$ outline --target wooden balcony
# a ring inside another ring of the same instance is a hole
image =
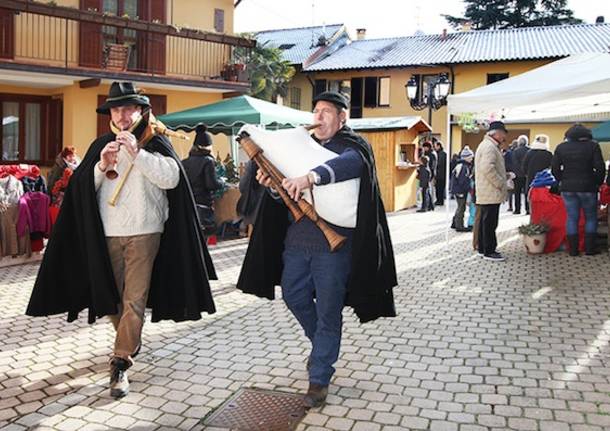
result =
[[[248,50],[254,46],[255,41],[234,36],[181,28],[159,23],[105,15],[97,12],[57,6],[25,0],[3,0],[0,4],[0,68],[26,71],[111,79],[130,79],[147,82],[203,87],[227,91],[246,91],[248,86],[246,73],[232,73],[235,69],[231,62],[235,48]]]

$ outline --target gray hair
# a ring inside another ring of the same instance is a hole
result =
[[[525,135],[521,135],[517,138],[519,146],[524,146],[528,145],[529,141],[528,137]]]

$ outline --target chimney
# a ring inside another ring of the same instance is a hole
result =
[[[472,22],[470,21],[466,21],[462,24],[461,28],[461,31],[464,32],[468,32],[472,30]]]
[[[441,39],[442,41],[446,40],[447,36],[447,30],[446,28],[442,30]]]
[[[366,28],[358,28],[357,30],[356,28],[357,36],[357,40],[364,40],[366,37]]]
[[[605,20],[604,16],[598,16],[596,19],[595,23],[598,24],[602,24],[606,21]]]

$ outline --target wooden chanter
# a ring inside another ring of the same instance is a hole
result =
[[[273,189],[277,191],[285,204],[292,214],[296,223],[305,216],[315,223],[324,235],[330,247],[331,253],[337,250],[346,242],[346,237],[339,234],[326,223],[317,213],[314,207],[306,200],[301,197],[296,202],[287,194],[282,185],[285,176],[263,155],[263,151],[250,137],[247,132],[242,132],[237,139],[249,158],[255,162],[262,173],[270,178]],[[313,125],[308,128],[313,128]]]

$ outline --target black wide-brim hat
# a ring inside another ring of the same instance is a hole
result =
[[[313,99],[314,106],[318,101],[326,101],[332,103],[338,107],[345,109],[349,109],[349,103],[347,97],[342,94],[338,92],[332,91],[326,91],[316,95]]]
[[[148,97],[140,94],[132,82],[113,82],[111,85],[108,96],[103,104],[96,109],[96,113],[108,115],[110,114],[110,108],[129,105],[134,105],[141,106],[144,108],[150,108],[150,101]]]

